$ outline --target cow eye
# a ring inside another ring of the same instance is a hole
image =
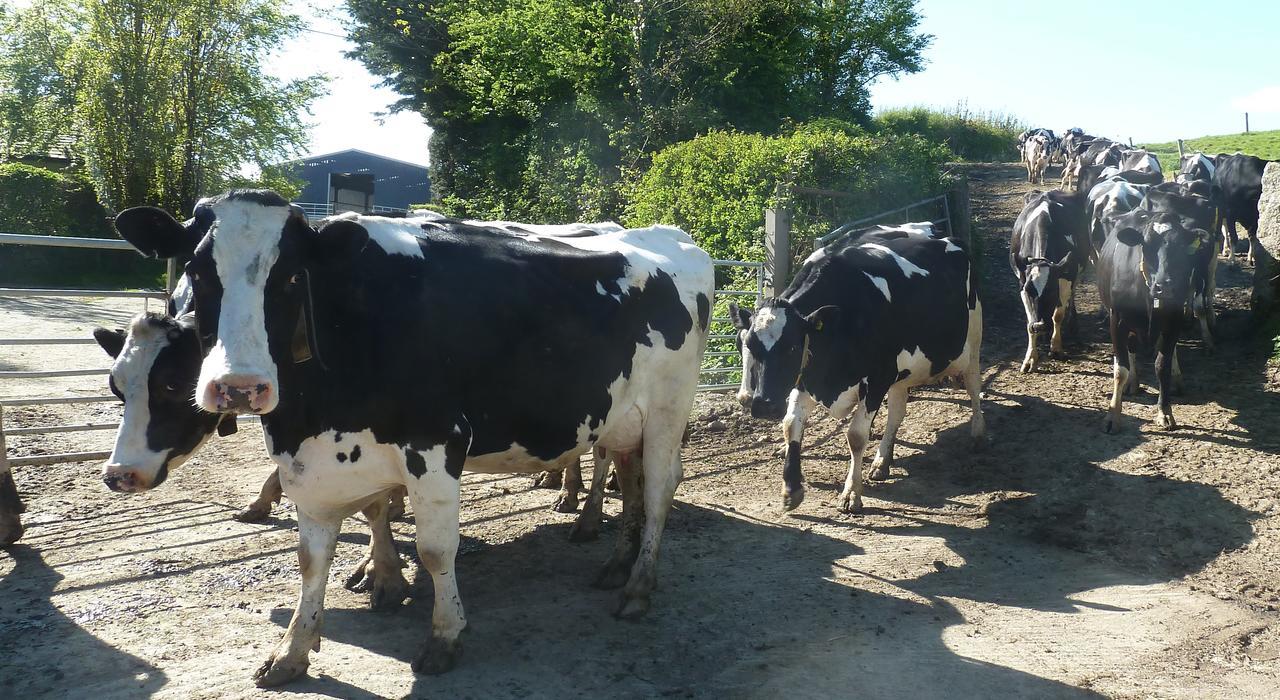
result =
[[[298,283],[300,279],[300,273],[294,273],[289,280],[289,284],[294,285]]]

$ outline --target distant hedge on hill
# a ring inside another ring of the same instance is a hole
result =
[[[0,164],[0,232],[4,233],[117,239],[110,221],[110,213],[101,206],[91,185],[84,178],[18,163]],[[38,287],[64,286],[86,288],[104,286],[161,287],[164,268],[163,262],[145,260],[135,253],[99,250],[1,245],[0,250],[0,285]]]
[[[974,162],[1008,162],[1018,160],[1016,137],[1026,127],[1020,120],[1009,115],[972,111],[962,105],[947,111],[921,107],[886,110],[879,113],[873,118],[872,129],[878,133],[915,134],[946,145],[962,160]]]

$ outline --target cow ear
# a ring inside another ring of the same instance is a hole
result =
[[[1199,228],[1190,230],[1194,237],[1188,247],[1188,251],[1191,255],[1195,255],[1209,248],[1212,243],[1212,238],[1209,232]]]
[[[822,332],[830,329],[839,323],[841,317],[841,313],[839,307],[832,305],[827,305],[817,309],[805,317],[811,329],[817,332]]]
[[[364,249],[369,239],[368,231],[361,224],[348,219],[341,219],[324,224],[315,235],[315,255],[322,260],[345,260],[356,256]]]
[[[145,256],[165,259],[191,255],[199,241],[199,237],[164,210],[154,207],[134,207],[121,212],[115,217],[114,224],[121,237],[132,245]]]
[[[1143,243],[1143,237],[1141,233],[1135,229],[1131,228],[1125,228],[1120,230],[1116,233],[1116,237],[1119,242],[1125,245],[1133,247],[1140,247]]]
[[[730,319],[734,327],[739,330],[746,330],[750,328],[752,313],[746,309],[740,307],[734,302],[730,301],[728,307]]]
[[[93,337],[98,343],[112,358],[116,358],[121,351],[125,342],[126,333],[121,329],[111,330],[100,327],[93,330]]]

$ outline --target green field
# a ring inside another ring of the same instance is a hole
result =
[[[1238,151],[1270,160],[1280,159],[1280,130],[1211,136],[1207,136],[1183,141],[1185,148],[1188,152],[1199,150],[1211,155],[1219,153],[1234,153]],[[1144,144],[1142,147],[1156,154],[1166,173],[1176,172],[1178,168],[1178,151],[1176,142]]]

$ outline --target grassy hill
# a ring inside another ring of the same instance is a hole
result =
[[[1207,136],[1183,141],[1187,151],[1202,151],[1209,154],[1242,152],[1271,160],[1280,159],[1280,130],[1211,136]],[[1176,142],[1144,144],[1143,147],[1156,154],[1166,173],[1176,172],[1178,168],[1178,151]]]

